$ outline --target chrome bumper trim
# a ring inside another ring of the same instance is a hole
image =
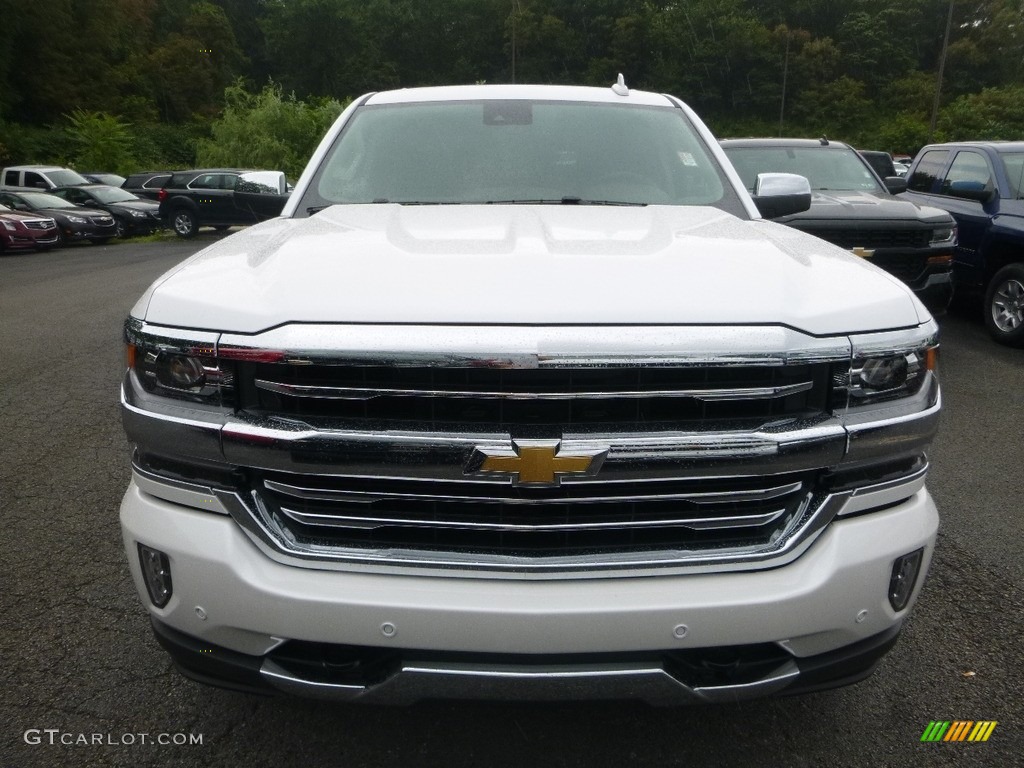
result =
[[[787,661],[761,679],[747,684],[691,687],[679,680],[658,664],[599,664],[575,666],[488,667],[465,664],[407,663],[379,683],[370,686],[335,683],[301,678],[268,659],[263,662],[260,673],[266,683],[284,693],[323,700],[371,703],[410,704],[425,698],[521,700],[558,700],[639,699],[658,705],[728,702],[757,698],[777,693],[795,681],[801,675],[795,661]]]

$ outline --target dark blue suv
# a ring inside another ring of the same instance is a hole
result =
[[[960,142],[925,146],[916,157],[907,175],[908,191],[901,195],[915,202],[943,208],[951,213],[958,225],[958,242],[954,252],[954,277],[957,293],[983,294],[985,320],[991,334],[999,342],[1014,346],[1024,346],[1024,142]]]

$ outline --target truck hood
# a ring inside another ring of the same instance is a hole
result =
[[[949,214],[941,209],[919,205],[911,201],[890,195],[861,191],[817,191],[812,194],[811,206],[807,211],[776,219],[777,222],[798,226],[811,222],[826,221],[839,224],[844,221],[851,221],[862,225],[866,222],[884,221],[942,223],[951,221]]]
[[[903,283],[864,260],[798,230],[761,220],[742,220],[714,208],[539,205],[406,206],[381,204],[336,206],[304,219],[275,219],[254,226],[201,251],[154,282],[131,314],[154,324],[248,334],[289,323],[466,324],[786,325],[817,336],[915,326],[929,315]]]

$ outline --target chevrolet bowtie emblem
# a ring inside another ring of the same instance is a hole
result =
[[[863,258],[870,258],[874,256],[875,251],[872,249],[866,249],[860,246],[852,248],[852,253],[857,256]]]
[[[559,440],[515,440],[511,448],[478,446],[466,468],[466,474],[485,475],[511,475],[514,484],[547,485],[558,485],[564,475],[593,475],[597,473],[608,451],[608,447],[590,447],[569,452],[561,452]]]

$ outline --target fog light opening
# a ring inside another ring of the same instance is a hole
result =
[[[142,574],[151,600],[155,607],[162,608],[169,602],[173,591],[169,559],[165,553],[151,548],[139,543],[138,550]]]
[[[919,549],[913,552],[897,558],[893,564],[888,593],[889,602],[893,609],[898,612],[905,609],[914,590],[923,557],[924,549]]]

